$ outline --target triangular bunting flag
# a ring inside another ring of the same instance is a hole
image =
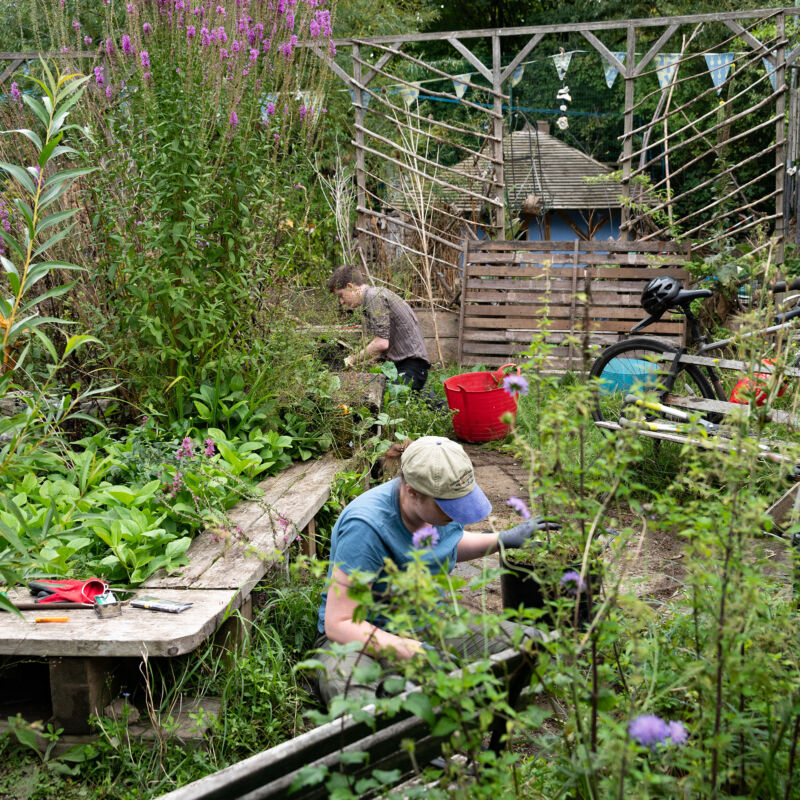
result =
[[[604,70],[605,80],[609,89],[612,88],[618,74],[618,70],[608,62],[606,60]],[[626,55],[626,52],[616,51],[611,51],[614,56],[622,63],[624,64]]]
[[[367,108],[369,104],[371,98],[370,94],[366,91],[361,91],[362,107]],[[349,88],[348,90],[351,98],[351,102],[355,105],[355,89]]]
[[[735,54],[731,52],[727,53],[709,53],[704,56],[712,79],[713,84],[716,88],[719,95],[722,91],[723,85],[727,79]]]
[[[467,84],[473,73],[466,73],[454,76],[453,81],[454,92],[459,99],[463,98],[467,88],[468,88]]]
[[[777,83],[776,66],[772,63],[766,58],[762,58],[763,64],[770,81],[772,88],[773,92],[777,91]]]
[[[552,55],[552,57],[559,79],[563,81],[566,76],[572,56],[572,52],[560,52],[562,53]]]
[[[665,89],[675,80],[681,53],[661,53],[656,56],[657,75],[660,88]]]
[[[408,86],[399,86],[398,92],[407,107],[416,101],[419,95],[419,82],[415,82]]]
[[[518,65],[512,72],[510,76],[510,83],[512,87],[516,86],[520,81],[524,73],[525,65]]]

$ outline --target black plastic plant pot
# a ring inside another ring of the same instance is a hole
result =
[[[553,609],[550,603],[555,600],[565,599],[571,601],[570,607],[574,608],[575,592],[577,588],[575,581],[569,580],[562,582],[567,573],[574,572],[580,574],[581,563],[562,566],[526,565],[508,559],[506,552],[500,551],[500,563],[505,571],[501,576],[501,594],[504,608],[512,610],[517,609],[521,606],[528,609],[541,609],[547,612],[542,618],[543,622],[551,627],[555,625],[552,613]],[[584,578],[584,586],[579,589],[578,618],[578,626],[585,626],[591,619],[594,600],[600,589],[600,565],[594,564]],[[574,618],[571,611],[566,621],[571,625]],[[529,554],[534,558],[536,554]]]

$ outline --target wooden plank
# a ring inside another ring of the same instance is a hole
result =
[[[596,252],[600,250],[606,250],[610,252],[671,252],[688,254],[688,244],[672,240],[650,241],[618,241],[612,242],[597,240],[585,240],[580,243],[582,252]],[[513,250],[555,250],[570,251],[574,245],[574,240],[513,240]],[[470,255],[476,252],[485,251],[504,251],[509,249],[509,243],[505,241],[492,241],[483,240],[471,243],[469,250]]]
[[[98,618],[91,607],[67,612],[62,610],[47,612],[46,605],[40,610],[22,612],[22,619],[10,614],[0,614],[0,654],[9,656],[112,657],[172,657],[193,651],[214,632],[229,614],[240,606],[244,596],[235,589],[160,589],[156,591],[139,590],[140,595],[151,595],[164,599],[193,603],[191,608],[178,614],[156,612],[124,606],[121,616],[105,619]],[[60,624],[35,624],[34,617],[69,616],[69,622]],[[30,596],[26,589],[15,588],[8,593],[13,602],[30,602]]]
[[[490,265],[504,264],[557,265],[573,266],[614,264],[652,268],[685,264],[686,260],[683,256],[671,254],[633,253],[584,253],[579,251],[576,261],[574,253],[561,251],[548,253],[522,252],[510,251],[477,255],[470,254],[468,263]]]
[[[781,531],[796,521],[797,511],[796,504],[798,500],[798,492],[800,492],[800,483],[794,483],[794,485],[789,489],[767,510],[767,514]],[[795,513],[790,515],[789,512],[794,509]]]
[[[723,414],[736,413],[748,417],[753,415],[753,409],[748,405],[701,398],[693,398],[672,394],[668,394],[664,400],[664,404],[693,410]],[[763,413],[766,421],[786,425],[792,428],[800,428],[800,417],[780,409],[759,409],[758,414]]]
[[[191,564],[169,577],[161,570],[144,583],[145,588],[237,588],[254,585],[264,574],[266,563],[278,559],[291,541],[304,529],[329,497],[331,479],[347,463],[329,456],[311,463],[298,463],[274,477],[260,483],[259,487],[264,493],[259,501],[239,504],[229,515],[233,525],[242,528],[238,538],[220,536],[213,531],[204,531],[195,538],[187,553]]]
[[[469,263],[466,268],[466,276],[470,278],[474,277],[489,276],[532,278],[543,278],[545,274],[545,267],[499,266],[495,267]],[[662,267],[641,268],[641,272],[631,274],[617,275],[602,273],[596,277],[609,278],[639,278],[643,280],[648,280],[657,276],[669,276],[684,280],[689,276],[685,269],[681,267],[668,266]],[[564,267],[564,280],[570,276],[568,270],[572,267]],[[523,269],[530,269],[532,274],[526,274]],[[557,279],[559,275],[552,275],[552,279]]]

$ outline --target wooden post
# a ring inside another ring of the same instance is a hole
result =
[[[624,74],[625,82],[624,142],[623,142],[621,187],[623,199],[623,205],[621,211],[621,225],[620,238],[629,241],[631,237],[631,232],[626,225],[631,219],[631,211],[628,204],[632,198],[631,181],[633,143],[632,139],[633,121],[633,108],[635,93],[635,61],[636,29],[630,22],[627,27],[627,38],[625,70]]]
[[[312,518],[308,523],[305,530],[305,534],[302,539],[301,546],[303,554],[311,558],[315,558],[317,553],[316,540],[316,531],[315,518]]]
[[[459,321],[458,333],[457,356],[457,362],[461,366],[463,354],[463,340],[466,294],[468,275],[468,264],[469,242],[468,236],[465,234],[463,245],[462,255],[463,261],[461,273],[461,297]]]
[[[499,31],[492,33],[492,72],[493,108],[495,115],[493,121],[494,151],[497,162],[494,169],[494,185],[500,205],[495,207],[495,216],[499,239],[506,240],[506,230],[505,223],[506,217],[504,165],[502,82],[501,45]]]
[[[785,168],[787,158],[785,117],[786,107],[786,55],[785,32],[786,15],[782,12],[778,16],[776,20],[778,48],[775,54],[775,69],[776,83],[779,93],[776,99],[776,144],[775,157],[776,161],[775,192],[776,211],[775,230],[776,243],[775,260],[777,264],[783,264],[784,260],[785,241],[784,208]]]
[[[368,221],[367,217],[360,209],[367,207],[364,139],[364,119],[362,81],[362,71],[359,44],[352,44],[353,75],[353,98],[355,125],[354,133],[356,152],[356,162],[355,173],[357,189],[357,227],[362,230],[366,229]],[[366,258],[365,248],[366,238],[363,233],[358,233],[358,244],[362,255]]]

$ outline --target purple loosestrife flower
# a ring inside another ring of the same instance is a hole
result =
[[[265,112],[267,117],[275,115],[276,111],[276,105],[272,102],[268,102],[266,105]]]
[[[16,103],[20,107],[22,107],[22,95],[17,83],[12,81],[10,89],[10,94],[12,101]]]
[[[581,577],[580,573],[574,570],[566,571],[559,581],[559,584],[570,594],[575,596],[585,588],[583,579]]]
[[[96,84],[99,86],[105,86],[104,75],[104,67],[100,66],[94,67],[94,73]]]
[[[75,20],[72,21],[72,26],[76,32],[80,31],[81,27],[81,25],[79,21]]]
[[[192,459],[195,457],[194,450],[194,446],[191,438],[187,436],[183,440],[175,456],[176,460],[187,459]]]
[[[128,3],[127,5],[126,3],[126,10],[128,14],[132,15],[136,12],[132,3]]]
[[[321,34],[330,37],[333,33],[329,9],[315,12],[314,19],[319,26],[321,31]]]
[[[662,719],[655,715],[640,715],[630,723],[628,730],[630,737],[643,746],[655,749],[656,745],[665,742],[670,736],[670,732],[668,724]]]
[[[229,40],[226,32],[223,26],[219,26],[216,30],[216,36],[217,40],[221,43],[225,43]]]
[[[194,25],[190,25],[186,27],[186,34],[187,44],[196,34],[196,29]]]
[[[134,52],[130,37],[128,34],[124,34],[121,41],[121,45],[123,53],[127,56],[131,56]]]
[[[289,30],[293,30],[295,23],[295,15],[293,11],[288,11],[286,15],[285,22],[285,27]]]
[[[679,721],[670,721],[668,724],[669,734],[669,738],[674,745],[681,746],[685,744],[688,738],[688,733],[683,723]]]
[[[412,534],[412,541],[413,547],[417,549],[429,548],[433,548],[439,543],[439,533],[433,526],[427,525]]]
[[[239,123],[238,117],[235,111],[232,111],[229,118],[229,122],[232,128],[236,128]]]
[[[210,32],[206,26],[203,26],[200,33],[201,37],[201,45],[205,47],[211,45],[212,38]]]
[[[147,70],[150,66],[149,54],[148,51],[141,51],[139,55],[140,56],[141,66]]]
[[[204,443],[205,445],[204,455],[207,457],[215,456],[215,441],[211,438],[207,438]]]
[[[113,90],[111,86],[110,85],[106,87],[105,94],[107,98],[109,100],[113,98]]]
[[[112,40],[109,38],[104,42],[106,52],[108,56],[112,56],[114,52],[114,45]]]
[[[314,19],[309,20],[309,31],[312,38],[317,38],[321,36],[321,27],[319,23]]]
[[[252,47],[249,51],[249,57],[250,61],[254,62],[257,61],[259,54],[259,50]]]
[[[526,503],[521,499],[517,497],[510,497],[505,503],[512,508],[526,520],[531,518],[531,513]]]
[[[142,27],[142,31],[144,36],[146,36],[152,32],[152,26],[149,22],[145,22]]]
[[[241,46],[238,40],[234,39],[232,42],[231,46],[231,50],[233,53],[237,53],[241,50]]]
[[[515,394],[527,395],[529,387],[527,379],[520,375],[507,375],[503,381],[503,388],[512,396]]]
[[[299,116],[301,121],[304,121],[307,115],[309,110],[307,106],[303,105],[302,104],[299,108]]]
[[[88,36],[84,36],[83,39],[84,45],[89,46],[92,44],[92,38]]]
[[[217,5],[216,8],[216,13],[224,18],[228,15],[227,14],[226,10],[223,6]]]

